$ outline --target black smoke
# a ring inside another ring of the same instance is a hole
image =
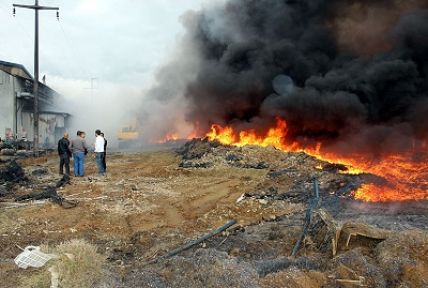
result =
[[[289,128],[289,141],[297,141],[307,145],[322,140],[329,148],[349,153],[363,149],[374,154],[410,149],[414,144],[428,139],[428,33],[428,1],[344,0],[229,0],[223,5],[189,13],[183,17],[186,33],[183,50],[189,52],[189,58],[183,57],[164,69],[170,77],[160,76],[163,80],[150,92],[153,97],[162,97],[167,106],[169,91],[179,91],[169,88],[171,82],[188,72],[187,79],[180,89],[185,105],[185,120],[189,123],[197,123],[199,131],[207,131],[212,123],[231,125],[237,129],[253,128],[261,132],[274,124],[277,116],[286,120]],[[291,79],[293,84],[273,84],[274,79]],[[171,98],[178,97],[172,92]]]

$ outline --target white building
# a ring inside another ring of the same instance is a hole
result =
[[[33,126],[34,98],[32,94],[33,88],[33,78],[23,65],[2,61],[0,61],[0,138],[6,138],[27,139],[32,142],[33,136]],[[39,85],[39,139],[41,147],[50,148],[54,147],[67,128],[68,121],[71,116],[67,113],[58,111],[55,106],[55,102],[61,95],[41,82]]]

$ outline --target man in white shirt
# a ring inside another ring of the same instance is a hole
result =
[[[105,141],[103,137],[101,136],[101,132],[100,130],[96,130],[95,133],[96,138],[95,141],[95,149],[94,151],[96,155],[96,162],[98,167],[98,171],[100,176],[104,176],[105,175],[105,171],[103,163],[104,151],[104,147]]]

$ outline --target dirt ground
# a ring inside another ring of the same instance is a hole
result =
[[[366,239],[333,257],[330,250],[324,251],[307,237],[297,260],[310,259],[292,265],[284,264],[301,232],[307,203],[303,200],[295,201],[285,198],[278,192],[272,197],[256,195],[259,191],[292,190],[298,187],[311,187],[312,180],[296,182],[295,178],[316,174],[317,161],[306,156],[284,153],[271,148],[264,149],[240,148],[234,155],[257,155],[256,163],[251,159],[231,159],[229,150],[220,148],[219,153],[227,153],[226,161],[217,161],[217,154],[196,157],[200,163],[212,163],[195,169],[195,163],[172,150],[132,153],[112,153],[107,156],[108,172],[105,178],[96,176],[94,155],[87,157],[86,176],[82,178],[71,177],[71,184],[58,189],[58,193],[68,199],[78,200],[76,208],[66,209],[48,201],[27,202],[20,207],[11,207],[11,197],[0,198],[0,279],[0,287],[19,287],[21,278],[32,273],[37,269],[18,269],[12,259],[21,252],[20,247],[45,244],[56,245],[71,239],[84,239],[97,246],[98,251],[107,257],[109,277],[99,287],[308,287],[428,287],[420,285],[428,284],[428,263],[426,259],[428,246],[424,229],[411,229],[413,234],[407,235],[408,231],[395,234],[396,240],[378,240]],[[57,173],[58,160],[54,155],[35,159],[19,160],[29,178],[28,183],[15,185],[14,197],[35,191],[58,181],[60,177]],[[231,219],[236,219],[238,223],[234,228],[178,256],[151,264],[146,263],[224,224]],[[406,246],[407,240],[418,244],[407,255],[402,265],[393,260],[400,253],[400,249],[390,250],[397,243]],[[302,165],[303,160],[306,168],[291,171],[287,178],[273,178],[272,173],[293,169],[292,165]],[[332,184],[333,174],[322,173],[320,186],[325,193]],[[345,181],[348,176],[334,173],[335,180]],[[42,168],[47,168],[47,172],[38,174],[33,171]],[[391,271],[377,268],[380,264],[390,267]],[[411,255],[426,255],[417,259]],[[416,274],[410,271],[414,268],[419,270]],[[378,277],[378,283],[373,282],[373,277]],[[371,272],[365,268],[374,266]],[[392,241],[387,247],[386,241]]]

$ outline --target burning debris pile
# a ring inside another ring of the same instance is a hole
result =
[[[425,201],[386,203],[368,203],[355,198],[355,191],[365,183],[384,181],[371,174],[356,174],[347,166],[322,161],[303,152],[285,152],[273,147],[225,145],[208,139],[193,139],[175,151],[111,154],[109,165],[111,175],[107,179],[73,178],[70,185],[65,185],[69,179],[59,179],[54,173],[58,162],[52,161],[44,165],[29,164],[22,168],[29,177],[29,185],[17,185],[14,194],[0,200],[34,200],[48,197],[55,201],[31,202],[20,205],[1,206],[0,245],[1,249],[0,274],[10,279],[31,279],[46,270],[22,271],[8,263],[20,252],[15,243],[23,247],[33,243],[56,245],[71,239],[84,239],[91,242],[106,262],[104,268],[109,278],[102,279],[107,287],[210,287],[352,287],[356,285],[372,287],[423,287],[427,280],[428,263],[424,256],[427,250],[428,215]],[[79,205],[67,210],[59,207],[55,202],[64,206],[63,198],[79,200]],[[214,229],[227,222],[233,225],[226,230]],[[87,173],[95,173],[95,163],[89,163]],[[59,186],[64,185],[59,191],[54,188],[56,180]]]
[[[182,160],[179,165],[183,170],[211,169],[213,174],[218,169],[260,169],[248,164],[264,160],[265,167],[261,168],[265,175],[253,192],[246,193],[235,203],[238,207],[248,202],[258,202],[267,207],[278,201],[302,204],[308,208],[315,198],[317,204],[307,217],[304,210],[299,213],[293,212],[258,223],[237,227],[205,241],[201,248],[195,251],[188,251],[169,259],[162,259],[152,266],[144,268],[127,279],[132,283],[143,281],[159,287],[175,286],[206,287],[232,286],[237,287],[352,287],[356,286],[369,287],[424,287],[426,279],[424,273],[428,272],[428,262],[417,255],[427,252],[428,246],[426,228],[427,212],[423,208],[419,211],[405,212],[404,206],[412,204],[400,204],[394,208],[383,202],[377,206],[354,199],[354,192],[366,182],[379,181],[378,177],[367,174],[355,174],[346,166],[321,161],[302,152],[286,152],[273,148],[262,148],[258,146],[235,147],[205,140],[194,139],[176,151]],[[416,260],[418,269],[411,269]],[[301,234],[303,241],[296,247]],[[395,211],[384,212],[389,207]],[[404,252],[400,250],[401,245],[405,246]],[[400,218],[397,214],[403,214],[405,218]],[[409,226],[415,230],[408,232]],[[416,248],[408,248],[414,244]]]
[[[397,214],[415,214],[409,217],[416,222],[411,226],[425,229],[426,226],[421,223],[419,215],[426,215],[426,201],[392,201],[368,202],[359,194],[362,187],[369,185],[387,185],[389,179],[369,173],[363,173],[350,166],[323,161],[304,152],[287,152],[271,147],[261,147],[257,145],[244,146],[240,147],[221,144],[217,141],[210,141],[206,139],[193,139],[175,151],[180,156],[181,160],[178,166],[185,169],[206,169],[215,170],[227,168],[236,169],[254,169],[260,171],[261,179],[253,189],[243,194],[238,200],[253,199],[266,203],[273,201],[285,201],[289,203],[298,203],[309,204],[314,195],[314,182],[317,183],[319,196],[324,208],[334,215],[340,215],[342,222],[353,218],[369,224],[375,224],[388,229],[395,229],[390,220]],[[391,218],[383,223],[377,219],[376,213],[390,215]],[[401,226],[394,223],[402,228],[408,224]]]
[[[216,141],[208,141],[208,139],[193,139],[177,150],[177,153],[181,156],[183,160],[178,166],[182,168],[212,168],[220,165],[240,168],[253,169],[266,169],[270,166],[264,161],[251,157],[251,148],[247,147],[234,149],[229,146],[221,144]],[[258,148],[254,147],[252,148],[256,149]]]
[[[427,199],[427,163],[428,128],[424,119],[428,111],[427,38],[419,36],[427,34],[428,4],[423,0],[403,1],[365,1],[311,1],[235,0],[212,6],[196,12],[189,12],[183,19],[187,32],[177,58],[159,72],[158,83],[148,94],[168,116],[160,121],[153,114],[144,113],[145,131],[151,131],[150,126],[157,128],[153,133],[156,139],[172,134],[179,138],[206,137],[224,144],[240,146],[249,144],[275,147],[284,151],[305,152],[321,160],[354,167],[358,172],[374,174],[388,180],[383,184],[363,185],[357,194],[367,201],[397,201]]]
[[[356,191],[364,183],[378,183],[385,180],[370,174],[354,174],[352,169],[344,165],[333,164],[319,160],[303,152],[284,152],[273,147],[247,146],[239,147],[220,144],[216,141],[193,139],[175,151],[183,158],[178,167],[183,168],[208,168],[215,169],[221,167],[230,167],[248,169],[258,169],[266,171],[265,180],[256,187],[256,191],[248,193],[243,196],[259,199],[289,200],[299,202],[306,201],[312,195],[307,192],[313,184],[314,179],[319,179],[321,196],[326,197],[348,197]]]

